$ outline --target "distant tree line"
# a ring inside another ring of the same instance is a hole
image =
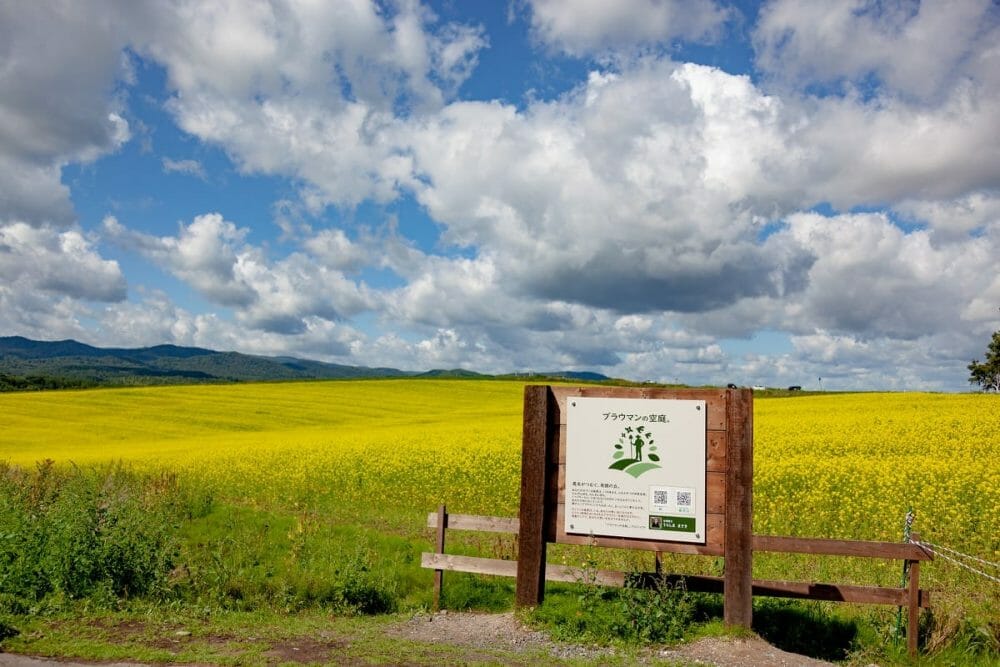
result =
[[[36,391],[45,390],[86,388],[96,386],[94,382],[87,380],[39,375],[17,376],[0,373],[0,392],[23,391]]]

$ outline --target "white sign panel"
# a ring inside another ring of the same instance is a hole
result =
[[[705,543],[706,439],[706,403],[697,400],[569,397],[567,404],[566,483],[565,485],[565,533],[699,543]]]

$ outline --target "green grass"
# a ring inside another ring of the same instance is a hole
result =
[[[263,610],[248,612],[200,613],[195,608],[134,605],[124,611],[95,613],[81,608],[68,609],[60,614],[24,620],[21,635],[4,641],[4,651],[91,661],[132,661],[168,663],[235,665],[320,664],[495,665],[499,664],[578,665],[630,664],[628,654],[590,659],[562,660],[540,650],[514,652],[494,647],[471,648],[400,638],[391,628],[409,623],[410,614],[394,614],[371,616],[341,616],[314,609],[292,614]]]
[[[267,659],[267,641],[279,641],[282,618],[293,628],[323,619],[335,628],[355,626],[375,656],[391,656],[382,625],[431,607],[431,572],[420,567],[420,552],[432,550],[425,516],[444,500],[451,511],[505,515],[516,514],[521,390],[519,383],[423,380],[110,390],[0,396],[7,423],[0,454],[23,465],[3,469],[11,486],[0,497],[0,649],[112,659],[254,662]],[[787,517],[808,529],[828,519],[819,510],[834,482],[822,488],[804,482],[816,449],[836,436],[844,460],[861,471],[868,461],[848,445],[859,436],[834,431],[848,417],[862,425],[876,405],[897,405],[902,400],[846,397],[832,402],[807,397],[803,400],[758,401],[759,471],[764,477],[754,507],[773,523],[782,517],[767,506],[799,508]],[[895,608],[761,600],[755,603],[755,631],[780,647],[822,657],[908,664],[904,649],[893,640]],[[965,575],[937,576],[941,563],[921,570],[924,585],[934,588],[935,616],[924,621],[922,664],[986,664],[1000,656],[1000,604],[990,588]],[[678,616],[669,598],[648,601],[621,591],[550,585],[547,599],[532,620],[565,639],[627,645],[676,640],[678,630],[628,618],[645,606]],[[899,586],[900,562],[761,554],[754,558],[755,577]],[[512,607],[513,580],[447,572],[443,600],[446,609],[498,611]],[[989,485],[995,431],[985,418],[967,424],[977,455],[958,457],[979,487],[968,488],[963,503],[989,509],[996,496]],[[653,569],[649,552],[549,545],[549,562],[630,572]],[[448,533],[448,553],[515,559],[514,536],[455,531]],[[113,530],[149,539],[130,552],[138,573],[156,570],[145,588],[104,569]],[[719,596],[693,596],[682,607],[681,635],[688,638],[721,633]],[[666,555],[665,571],[721,575],[722,559]],[[951,493],[944,466],[920,475],[921,490],[942,499]],[[794,436],[801,439],[794,479],[773,472]],[[908,413],[885,412],[877,413],[909,428],[884,428],[885,435],[929,432]],[[407,647],[418,660],[461,660],[444,647]],[[887,522],[880,494],[869,484],[862,499],[873,506],[866,514]],[[963,433],[943,418],[933,419],[937,440]],[[827,431],[809,432],[795,419],[802,409]],[[960,416],[949,397],[920,399],[950,410]],[[207,639],[234,635],[249,645],[242,654],[226,640]],[[60,464],[36,471],[34,461],[56,456]],[[984,532],[964,529],[971,544],[984,543]],[[29,578],[39,583],[29,591],[13,587]],[[829,413],[837,406],[852,406],[851,415]],[[246,636],[225,628],[243,623]],[[984,512],[978,526],[997,520]],[[124,634],[107,626],[135,628]],[[191,625],[191,635],[172,636]]]

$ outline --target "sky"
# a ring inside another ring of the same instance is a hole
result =
[[[171,344],[409,370],[458,367],[494,373],[584,369],[639,381],[784,386],[823,389],[968,391],[968,362],[982,356],[1000,318],[1000,4],[991,0],[732,3],[688,0],[134,0],[0,0],[0,334],[119,347]]]

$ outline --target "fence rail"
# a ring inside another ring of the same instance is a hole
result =
[[[774,580],[752,580],[752,595],[907,607],[909,612],[907,632],[908,648],[911,654],[916,654],[919,609],[931,607],[930,591],[919,589],[919,562],[933,560],[933,553],[917,544],[753,535],[753,551],[904,560],[909,562],[907,586],[901,588]],[[439,608],[443,571],[453,571],[485,575],[517,577],[518,561],[448,554],[444,550],[447,529],[519,534],[518,518],[457,514],[448,514],[443,504],[439,510],[428,515],[427,526],[436,530],[437,552],[422,553],[421,567],[435,570],[434,607]],[[591,570],[548,563],[545,567],[546,581],[595,584],[612,587],[649,586],[664,579],[672,583],[683,579],[688,590],[696,592],[724,593],[724,577],[649,573],[628,574],[619,571]]]

